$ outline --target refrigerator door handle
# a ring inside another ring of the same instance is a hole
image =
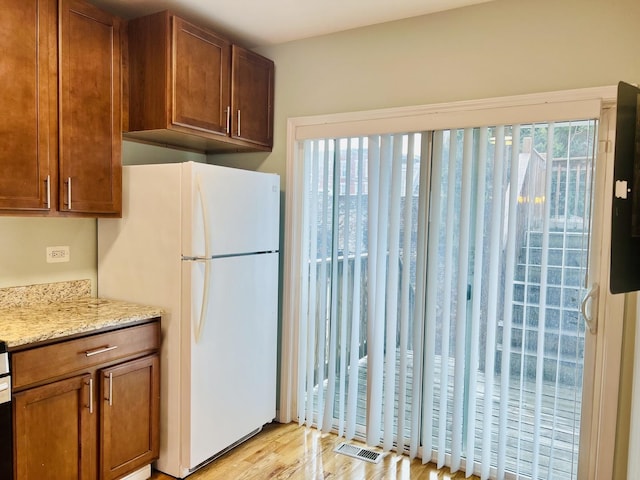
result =
[[[211,261],[205,261],[204,278],[203,292],[203,296],[202,300],[200,313],[199,317],[199,321],[194,325],[194,334],[195,342],[199,344],[206,319],[206,314],[208,309],[209,297],[209,290],[210,292],[209,283],[210,275]]]
[[[196,174],[196,184],[201,207],[204,234],[205,250],[205,257],[194,257],[194,260],[200,260],[205,262],[204,280],[203,291],[203,295],[200,312],[199,320],[194,329],[195,342],[198,343],[200,340],[203,328],[206,321],[206,314],[208,309],[209,297],[209,286],[211,262],[209,261],[210,257],[210,253],[209,249],[210,245],[209,238],[210,231],[208,221],[208,213],[207,206],[201,184],[200,176]]]
[[[195,178],[199,201],[200,201],[202,218],[204,241],[204,258],[211,258],[210,247],[210,236],[209,215],[208,208],[203,189],[201,184],[201,180],[200,175],[196,174]]]

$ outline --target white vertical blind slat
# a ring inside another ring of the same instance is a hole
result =
[[[512,149],[509,185],[507,232],[505,278],[508,279],[505,283],[503,334],[502,342],[500,398],[501,398],[499,421],[497,473],[499,479],[504,478],[506,469],[506,451],[509,405],[510,368],[513,303],[513,282],[515,267],[515,258],[517,223],[517,204],[518,190],[519,155],[518,148]],[[505,141],[504,137],[496,136],[496,143]]]
[[[367,345],[368,349],[374,339],[374,328],[375,310],[376,304],[374,300],[374,296],[377,291],[377,259],[378,245],[377,238],[379,214],[380,170],[380,136],[368,136],[367,163],[368,193],[368,219],[367,217],[369,235],[368,244],[368,300]],[[367,404],[370,404],[370,389],[367,387]]]
[[[539,436],[541,425],[542,398],[544,373],[545,339],[546,308],[540,307],[538,314],[538,322],[536,372],[536,385],[534,415],[534,431],[532,461],[532,474],[536,479],[538,472],[540,449],[540,441]],[[545,213],[543,217],[542,248],[540,283],[540,306],[547,306],[547,282],[549,270],[549,256],[550,228],[549,221],[550,207],[549,202],[545,202]],[[545,180],[545,194],[549,199],[551,192],[551,185],[553,150],[553,125],[551,124],[548,130],[547,165]]]
[[[316,268],[317,248],[317,242],[310,242],[308,254],[308,259],[305,263],[308,271],[305,277],[307,288],[307,292],[308,304],[306,309],[307,319],[307,334],[305,350],[310,353],[307,359],[306,386],[307,395],[306,402],[306,410],[307,426],[313,425],[314,419],[314,399],[310,389],[313,388],[313,380],[315,373],[315,336],[316,328],[315,324],[316,312],[316,286],[317,276],[313,273]],[[313,158],[312,163],[313,175],[311,187],[312,197],[309,202],[310,219],[317,219],[317,207],[318,183],[320,178],[319,161],[319,141],[313,142]],[[311,221],[308,226],[310,231],[309,238],[317,238],[318,221]],[[323,221],[320,225],[320,229],[327,227]]]
[[[519,395],[518,404],[523,404],[525,391],[524,388],[526,380],[527,355],[525,354],[526,344],[531,326],[531,322],[528,318],[531,311],[529,307],[528,298],[532,293],[530,283],[527,279],[532,275],[531,258],[531,235],[527,235],[523,240],[523,244],[525,251],[524,280],[521,286],[524,290],[523,295],[521,335],[523,347],[520,357]],[[518,192],[519,199],[521,198],[526,210],[521,221],[527,222],[527,231],[531,231],[534,208],[534,203],[530,197],[535,194],[535,180],[529,178],[526,192]],[[519,474],[520,463],[520,459],[522,455],[523,445],[521,440],[524,423],[522,409],[517,409],[517,437],[516,474]],[[535,138],[535,124],[532,128],[532,143]],[[533,160],[529,154],[528,158],[523,158],[524,161],[531,163]]]
[[[465,473],[468,477],[474,473],[476,426],[477,396],[476,384],[478,380],[480,329],[482,318],[482,286],[484,282],[482,272],[484,256],[484,218],[485,206],[487,154],[486,147],[488,143],[488,129],[484,127],[480,129],[477,145],[478,156],[477,161],[477,184],[473,204],[475,204],[474,221],[474,228],[475,234],[473,244],[474,261],[473,274],[470,342],[469,362],[470,366],[469,377],[468,423],[466,440],[467,450],[466,469]]]
[[[432,460],[432,452],[440,442],[438,437],[435,444],[433,438],[435,397],[436,329],[437,325],[439,273],[438,257],[431,252],[438,252],[439,244],[439,233],[443,222],[442,213],[442,193],[441,180],[443,173],[443,150],[444,136],[442,130],[433,133],[432,175],[430,210],[429,217],[430,221],[427,251],[425,255],[425,261],[427,265],[427,277],[426,286],[424,348],[423,395],[423,407],[422,411],[423,423],[422,435],[423,455],[422,459],[424,463]]]
[[[468,289],[470,224],[471,218],[471,189],[473,161],[473,130],[469,128],[464,130],[463,137],[463,152],[460,209],[458,252],[457,295],[457,302],[455,324],[455,353],[454,386],[452,439],[451,470],[455,472],[460,469],[462,454],[463,421],[465,420],[464,408],[465,386],[465,374],[467,358],[466,337],[467,313],[467,295]]]
[[[341,285],[342,289],[341,296],[343,300],[349,298],[348,292],[349,286],[349,276],[350,246],[351,230],[350,226],[351,208],[350,202],[351,196],[350,188],[351,182],[351,139],[345,139],[346,146],[345,173],[344,210],[346,214],[344,217],[343,234],[342,255],[342,281]],[[348,316],[349,302],[341,301],[340,328],[340,357],[339,386],[338,427],[338,436],[344,436],[345,428],[346,396],[347,367],[348,325]]]
[[[554,450],[557,433],[557,422],[558,390],[560,377],[561,357],[560,342],[558,342],[558,351],[555,358],[556,378],[554,383],[553,414],[553,420],[551,430],[551,440],[549,454],[549,468],[553,467],[555,452]],[[580,190],[579,186],[580,182],[576,181],[574,202],[570,211],[569,208],[569,195],[566,195],[565,202],[565,219],[563,223],[563,234],[566,234],[568,229],[568,220],[571,216],[566,213],[577,215],[577,205],[579,201]],[[567,147],[569,151],[566,161],[567,180],[567,185],[570,186],[571,175],[580,175],[581,166],[578,166],[575,173],[569,173],[573,171],[570,167],[570,157],[571,133],[568,138]],[[561,296],[561,304],[563,303],[565,279],[565,268],[567,261],[566,250],[562,256],[562,263],[563,265],[560,284],[562,293]],[[547,152],[547,158],[551,159],[550,166],[554,164],[553,152],[548,147]],[[564,326],[564,321],[559,324],[559,335],[561,336],[566,333]],[[548,145],[553,145],[553,133],[550,128],[548,135]],[[550,195],[550,188],[547,188],[545,195]],[[547,392],[552,388],[548,385]],[[547,177],[550,182],[551,175]],[[563,245],[563,249],[567,247],[567,245]],[[579,332],[575,332],[576,338]],[[581,270],[583,265],[579,265]]]
[[[312,362],[309,366],[307,382],[307,389],[309,400],[309,409],[308,414],[311,422],[317,421],[318,426],[321,426],[323,396],[324,392],[321,388],[318,393],[317,404],[314,404],[313,388],[316,371],[316,350],[318,317],[322,315],[322,309],[325,304],[322,285],[326,284],[326,263],[327,251],[326,244],[327,232],[330,226],[326,218],[326,207],[329,193],[327,187],[330,177],[328,169],[328,148],[327,141],[319,141],[315,143],[314,162],[314,168],[316,172],[316,178],[313,185],[314,199],[321,195],[322,203],[319,207],[317,201],[313,201],[311,206],[312,220],[318,218],[318,207],[321,221],[311,226],[310,238],[321,238],[320,249],[320,275],[311,275],[309,283],[309,318],[310,322],[309,329],[309,340],[308,351],[312,353]],[[318,246],[315,241],[310,246],[310,258],[309,267],[312,274],[318,267]],[[318,287],[318,281],[320,285],[320,302],[317,301]],[[322,189],[319,193],[320,180],[322,184]],[[324,330],[320,330],[319,335],[321,336]]]
[[[398,322],[398,301],[400,270],[399,266],[400,258],[400,227],[402,172],[402,136],[398,135],[390,138],[392,143],[391,152],[391,166],[389,218],[388,229],[388,267],[386,293],[386,311],[385,320],[386,326],[384,360],[384,395],[383,426],[383,450],[389,450],[393,449],[394,437],[395,404],[396,390],[396,364],[397,352],[396,345]]]
[[[324,402],[324,410],[322,424],[322,431],[330,431],[333,425],[335,404],[337,377],[336,367],[337,359],[338,320],[339,264],[339,206],[341,171],[341,159],[340,138],[334,142],[333,160],[332,164],[333,168],[332,205],[331,214],[333,229],[331,251],[331,273],[329,317],[328,326],[329,330],[328,335],[329,342],[327,355],[328,359],[326,380],[327,384],[326,398],[332,400]],[[318,385],[324,385],[324,377],[320,373]],[[318,362],[320,372],[324,372],[324,363]],[[325,316],[322,316],[319,323],[323,325]],[[327,336],[318,335],[319,340]]]
[[[320,222],[321,228],[320,237],[320,246],[319,301],[312,307],[318,309],[317,313],[312,317],[315,321],[317,330],[317,340],[314,332],[312,332],[313,340],[309,347],[312,352],[318,352],[313,367],[314,374],[308,381],[310,386],[308,392],[311,396],[315,384],[324,387],[325,374],[324,369],[326,354],[326,322],[323,320],[327,318],[327,296],[328,267],[330,251],[328,243],[328,237],[333,235],[333,227],[330,221],[329,210],[330,187],[333,183],[330,177],[335,174],[333,170],[332,153],[333,140],[325,140],[322,144],[323,149],[322,190],[322,203],[320,213]],[[318,389],[317,413],[318,411],[317,422],[318,428],[323,428],[324,410],[324,388]]]
[[[444,263],[444,295],[442,301],[442,332],[440,386],[438,422],[439,433],[438,444],[438,457],[437,464],[439,469],[445,465],[445,458],[447,443],[447,426],[449,422],[449,401],[448,397],[449,383],[450,334],[451,326],[451,310],[453,285],[454,255],[453,243],[454,237],[454,230],[457,223],[455,219],[455,194],[457,155],[457,144],[456,139],[457,131],[450,131],[449,148],[449,155],[446,198],[447,206]]]
[[[362,215],[363,184],[364,170],[364,140],[361,136],[358,140],[357,181],[355,200],[356,202],[355,249],[353,284],[353,300],[351,319],[351,328],[349,374],[346,432],[346,437],[349,441],[355,436],[357,415],[359,376],[360,325],[361,307],[360,303],[362,276],[362,252],[363,248],[362,241],[363,234]]]
[[[381,425],[383,382],[382,375],[384,362],[383,355],[383,336],[384,320],[386,264],[388,205],[388,193],[390,179],[388,161],[389,135],[369,139],[369,178],[376,177],[377,191],[370,190],[369,201],[369,218],[375,222],[369,225],[370,239],[370,245],[375,246],[375,255],[370,251],[370,274],[369,278],[374,280],[374,285],[369,290],[369,304],[372,308],[372,312],[369,316],[368,329],[367,413],[367,443],[375,445],[381,440]]]
[[[405,448],[405,436],[407,400],[408,368],[409,353],[408,344],[410,312],[411,250],[411,240],[413,236],[414,224],[412,220],[413,203],[414,166],[415,156],[414,148],[416,135],[410,133],[407,140],[407,153],[404,184],[404,201],[403,216],[404,234],[402,246],[402,261],[403,267],[401,279],[400,309],[399,351],[398,388],[397,441],[397,452],[403,452]]]
[[[424,131],[421,136],[419,182],[418,189],[419,196],[418,201],[416,273],[415,307],[413,314],[413,371],[410,454],[412,459],[418,455],[421,445],[424,445],[424,429],[420,428],[422,418],[427,421],[422,415],[423,411],[423,389],[427,370],[432,371],[430,367],[423,365],[425,333],[427,322],[425,312],[427,265],[428,212],[430,204],[429,199],[429,187],[431,176],[431,165],[432,135]],[[423,461],[431,456],[431,448],[422,447],[422,454]]]
[[[489,262],[487,312],[487,324],[485,362],[485,371],[489,374],[495,371],[495,359],[498,317],[497,311],[500,298],[500,286],[499,277],[500,273],[502,233],[503,229],[504,185],[504,143],[497,140],[504,137],[504,127],[497,127],[495,134],[496,139],[493,162],[493,173],[492,177],[493,191],[489,245]],[[494,383],[491,377],[485,383],[485,387],[483,407],[483,432],[481,470],[481,480],[487,480],[491,472],[491,455],[494,450],[492,446],[493,401]]]
[[[308,272],[306,276],[308,290],[307,295],[309,300],[306,311],[307,317],[308,333],[306,350],[311,353],[310,357],[307,361],[307,372],[306,376],[307,388],[307,393],[313,385],[315,354],[315,327],[316,305],[315,298],[316,292],[315,288],[317,277],[312,274],[315,267],[315,260],[317,245],[309,245],[308,258],[307,264]],[[313,163],[315,178],[311,187],[313,194],[313,198],[316,198],[318,190],[317,182],[319,177],[318,156],[318,142],[314,142]],[[306,410],[307,420],[307,426],[313,425],[314,419],[314,400],[313,395],[307,394]],[[317,228],[316,221],[309,224],[310,230],[309,236],[311,238],[317,234]],[[311,215],[316,215],[317,209],[317,202],[310,202],[310,209]]]

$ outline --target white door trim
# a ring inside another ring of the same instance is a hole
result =
[[[595,187],[590,274],[591,280],[600,283],[597,335],[586,333],[585,342],[585,378],[582,409],[580,451],[578,478],[588,480],[613,478],[614,456],[618,407],[625,294],[612,295],[609,289],[609,270],[611,246],[611,222],[613,171],[615,128],[615,105],[604,105],[600,119],[598,154],[596,164],[596,183]]]

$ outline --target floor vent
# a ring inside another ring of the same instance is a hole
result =
[[[378,452],[368,449],[348,444],[343,442],[338,445],[334,450],[335,452],[343,454],[351,457],[361,459],[373,463],[379,463],[383,457],[383,453]]]

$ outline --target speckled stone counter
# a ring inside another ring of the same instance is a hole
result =
[[[24,307],[75,300],[91,296],[91,283],[89,279],[83,280],[76,280],[12,287],[0,288],[0,309],[12,307]]]
[[[63,338],[68,336],[89,333],[108,328],[132,325],[162,315],[162,308],[140,305],[119,301],[86,297],[79,299],[21,307],[10,307],[0,308],[0,339],[5,341],[9,349],[31,344]]]

